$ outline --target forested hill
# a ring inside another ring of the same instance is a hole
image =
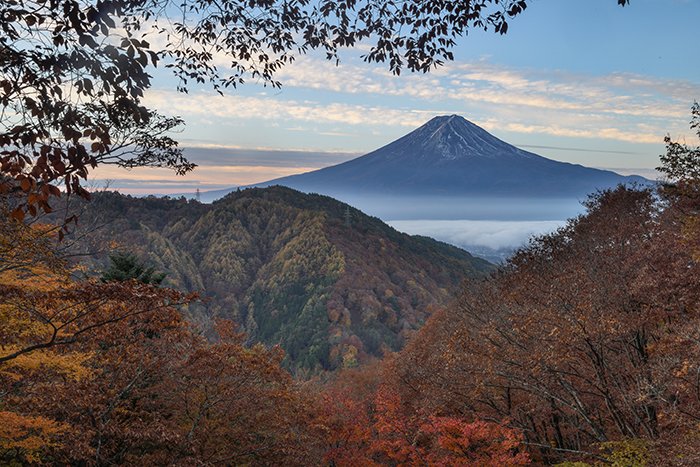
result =
[[[286,350],[289,367],[301,374],[352,366],[387,350],[399,350],[408,335],[420,327],[435,306],[447,303],[454,296],[464,278],[484,276],[494,269],[491,264],[455,247],[427,238],[402,234],[382,222],[332,198],[319,195],[309,195],[287,188],[275,187],[237,191],[210,206],[181,199],[134,198],[113,193],[101,193],[90,203],[86,217],[91,225],[106,220],[106,225],[94,234],[102,244],[133,252],[158,269],[167,273],[166,285],[186,291],[200,290],[206,299],[203,305],[191,310],[194,319],[234,318],[253,340],[280,345]],[[106,250],[91,267],[103,269],[108,259]]]

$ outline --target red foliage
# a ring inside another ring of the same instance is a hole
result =
[[[522,436],[505,425],[478,420],[469,422],[466,418],[429,415],[413,410],[405,404],[397,390],[387,366],[380,372],[376,368],[346,372],[322,393],[323,404],[319,409],[319,422],[326,429],[328,446],[325,460],[339,466],[371,465],[421,466],[426,465],[467,466],[482,466],[525,465],[529,463],[529,456],[521,449]]]

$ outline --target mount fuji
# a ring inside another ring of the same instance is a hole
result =
[[[390,144],[358,158],[333,166],[302,174],[284,177],[255,185],[259,187],[275,185],[283,185],[306,192],[316,192],[342,198],[354,193],[368,195],[451,197],[464,196],[483,198],[581,198],[598,189],[609,188],[621,183],[649,183],[640,176],[623,176],[613,172],[552,160],[520,149],[497,138],[478,126],[457,115],[435,117],[422,126]]]

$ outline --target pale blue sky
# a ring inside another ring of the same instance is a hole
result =
[[[362,48],[344,51],[339,68],[315,54],[303,57],[278,75],[284,87],[279,91],[250,83],[221,97],[209,89],[192,89],[188,95],[176,93],[173,81],[159,70],[153,90],[147,94],[146,102],[167,114],[181,115],[188,124],[178,137],[192,160],[202,165],[184,179],[161,170],[148,169],[129,171],[101,170],[96,177],[114,179],[112,186],[130,192],[178,193],[247,184],[325,166],[371,151],[401,136],[438,114],[459,114],[511,143],[553,159],[650,176],[663,150],[663,138],[666,133],[697,143],[688,128],[689,110],[694,100],[700,100],[700,64],[697,58],[697,23],[700,18],[700,0],[634,0],[623,9],[613,0],[532,0],[524,15],[512,21],[505,37],[474,30],[455,50],[455,61],[429,74],[390,75],[383,67],[361,62]]]

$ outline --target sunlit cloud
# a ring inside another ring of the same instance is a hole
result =
[[[336,103],[326,104],[308,101],[287,101],[269,98],[253,97],[216,97],[205,94],[182,96],[174,92],[154,91],[147,96],[147,103],[175,114],[186,115],[214,115],[223,119],[234,119],[291,120],[321,123],[335,122],[347,125],[364,125],[397,126],[412,128],[418,127],[437,114],[432,110],[401,110],[379,107]],[[595,120],[583,117],[576,117],[580,124],[563,126],[553,122],[565,120],[552,118],[552,122],[548,124],[530,124],[504,121],[499,119],[490,119],[484,122],[474,119],[476,123],[491,131],[502,130],[526,134],[531,133],[594,139],[608,139],[620,141],[640,143],[660,143],[666,130],[631,124],[624,128],[595,125]],[[336,136],[348,136],[347,132],[322,132]]]
[[[253,184],[271,179],[314,170],[350,160],[360,155],[360,153],[323,151],[284,151],[264,148],[250,149],[243,149],[233,146],[207,144],[197,147],[184,147],[184,155],[197,166],[194,171],[184,176],[177,176],[173,171],[163,168],[138,168],[127,170],[115,166],[103,165],[94,171],[89,184],[94,190],[109,189],[134,194],[156,194],[192,193],[197,189],[205,191]]]
[[[347,152],[280,150],[259,148],[249,149],[221,146],[210,146],[200,147],[184,147],[184,154],[188,159],[200,167],[207,166],[258,166],[296,168],[320,168],[346,161],[359,156],[359,153]]]
[[[203,191],[253,184],[271,179],[314,170],[319,167],[277,167],[265,165],[258,166],[214,165],[204,165],[196,168],[194,172],[183,176],[178,176],[168,169],[158,168],[136,168],[127,172],[117,167],[101,167],[92,172],[92,179],[90,183],[94,189],[103,189],[106,185],[110,188],[127,193],[142,194],[154,193],[165,194],[192,192],[197,188]]]
[[[394,125],[408,127],[419,126],[434,115],[431,111],[389,109],[377,106],[369,106],[338,103],[325,103],[309,101],[286,100],[268,97],[234,96],[219,96],[215,94],[204,93],[183,95],[173,91],[163,91],[153,90],[148,93],[145,99],[146,104],[171,114],[188,115],[206,115],[226,119],[248,120],[255,119],[285,121],[322,122],[322,123],[335,122],[353,125]]]
[[[335,68],[322,60],[306,57],[283,71],[284,83],[290,87],[317,89],[350,94],[379,94],[445,103],[444,108],[461,109],[469,119],[467,109],[480,104],[489,105],[489,112],[495,122],[504,122],[490,128],[509,131],[534,132],[550,135],[655,143],[668,131],[684,131],[690,103],[700,96],[700,85],[683,80],[666,80],[625,73],[618,73],[601,76],[568,73],[560,71],[539,71],[514,69],[482,62],[464,64],[448,63],[430,78],[421,75],[393,76],[378,68],[344,64]]]

